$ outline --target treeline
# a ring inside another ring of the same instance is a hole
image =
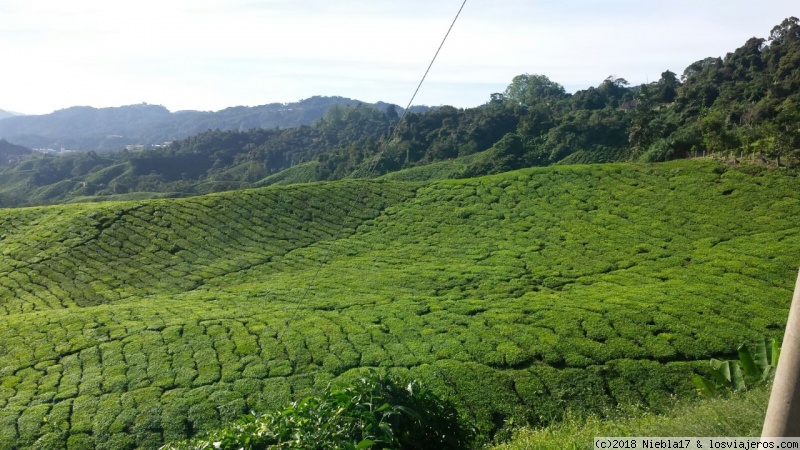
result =
[[[795,164],[800,153],[800,22],[794,16],[774,27],[768,39],[751,38],[740,48],[722,58],[709,58],[690,64],[680,77],[666,70],[656,82],[631,87],[625,79],[610,77],[597,86],[570,95],[558,84],[541,75],[519,75],[503,93],[492,94],[490,102],[481,108],[463,111],[445,107],[422,116],[412,115],[399,126],[397,136],[387,144],[378,169],[394,170],[442,159],[453,158],[490,148],[500,160],[484,168],[492,172],[525,166],[575,162],[599,162],[625,160],[656,161],[707,154],[728,155],[754,155],[779,165],[785,163]]]
[[[648,162],[712,154],[731,158],[747,155],[775,165],[796,164],[800,153],[800,21],[792,16],[773,28],[768,38],[753,38],[723,58],[708,58],[691,64],[681,75],[666,70],[657,81],[633,87],[623,78],[610,77],[596,86],[571,94],[544,75],[518,75],[503,93],[492,93],[488,102],[478,108],[460,109],[448,106],[404,115],[402,121],[394,106],[357,104],[331,107],[312,125],[285,129],[213,130],[173,143],[166,149],[126,152],[116,155],[85,154],[30,159],[0,173],[0,206],[59,202],[93,197],[147,192],[169,195],[189,195],[268,184],[271,176],[304,163],[304,181],[378,175],[437,162],[466,157],[482,152],[481,158],[471,158],[461,176],[476,176],[531,166],[572,163],[592,163],[629,160]]]
[[[709,58],[693,63],[684,71],[680,82],[673,74],[666,72],[658,83],[643,86],[634,98],[637,102],[630,129],[629,142],[634,155],[640,155],[649,160],[656,160],[693,155],[703,152],[757,155],[780,164],[787,159],[796,160],[800,151],[800,23],[796,17],[791,17],[772,29],[769,39],[751,38],[741,47],[724,58]]]
[[[476,173],[507,170],[525,166],[575,162],[600,162],[626,160],[656,161],[707,154],[728,155],[754,155],[779,165],[785,163],[795,164],[800,153],[800,21],[792,16],[773,28],[768,39],[751,38],[740,48],[722,58],[709,58],[690,64],[680,77],[666,70],[657,81],[633,87],[623,78],[610,77],[597,86],[569,95],[562,86],[541,75],[518,75],[503,93],[492,94],[490,102],[480,108],[465,110],[444,107],[422,115],[412,114],[398,128],[394,138],[384,146],[377,169],[384,172],[466,155],[489,148],[496,154],[493,162],[477,168]],[[340,149],[336,157],[328,156],[326,160],[351,161],[358,148]]]

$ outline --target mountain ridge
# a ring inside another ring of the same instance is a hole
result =
[[[144,103],[114,107],[73,106],[42,115],[15,116],[10,112],[0,123],[0,138],[29,148],[87,150],[121,150],[128,146],[142,145],[148,146],[185,138],[211,129],[230,130],[246,130],[256,128],[285,128],[308,125],[322,117],[325,111],[334,105],[347,106],[366,104],[382,110],[392,106],[398,111],[402,111],[401,107],[384,102],[368,103],[353,99],[336,96],[314,96],[294,103],[272,103],[255,106],[234,106],[215,111],[180,110],[172,112],[163,106]],[[428,107],[414,107],[413,111],[425,111]]]
[[[0,169],[4,166],[12,166],[18,163],[28,157],[33,153],[31,149],[10,143],[6,140],[0,139]]]
[[[22,114],[12,112],[1,109],[0,110],[0,120],[13,117],[21,116]]]

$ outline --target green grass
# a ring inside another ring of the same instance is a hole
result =
[[[621,165],[573,166],[523,170],[482,178],[434,182],[350,181],[272,187],[188,198],[0,210],[0,448],[149,448],[214,428],[250,410],[262,411],[319,392],[335,379],[351,376],[363,367],[382,367],[399,376],[418,379],[473,420],[486,438],[508,420],[540,426],[561,419],[566,408],[577,414],[602,414],[623,405],[637,405],[655,412],[667,412],[676,398],[694,395],[690,374],[705,370],[709,356],[730,356],[740,342],[781,336],[800,253],[800,181],[791,172],[735,169],[683,160],[655,166]]]
[[[554,425],[540,429],[522,428],[517,430],[509,442],[493,447],[493,450],[531,450],[592,449],[594,437],[702,437],[715,436],[756,437],[760,436],[769,397],[769,388],[761,388],[756,390],[724,398],[703,399],[697,402],[682,402],[665,415],[656,415],[641,411],[615,412],[612,419],[570,417],[568,413],[564,420]]]

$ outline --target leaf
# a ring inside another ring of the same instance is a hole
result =
[[[710,362],[712,374],[718,383],[726,387],[732,387],[730,366],[729,361],[722,361],[714,359],[711,359]]]
[[[717,396],[717,391],[716,387],[712,381],[698,375],[694,375],[692,379],[694,385],[698,390],[702,394],[709,397]]]
[[[742,391],[746,390],[746,385],[741,367],[737,362],[733,361],[727,361],[730,368],[731,379],[734,391]]]
[[[772,353],[770,362],[772,367],[777,367],[778,362],[781,348],[780,347],[778,343],[774,339],[770,339],[771,343],[771,349]]]
[[[740,362],[745,375],[749,377],[755,377],[759,376],[764,370],[758,370],[755,362],[753,356],[748,348],[743,344],[737,348]],[[758,357],[758,353],[756,356]]]
[[[367,449],[373,446],[375,443],[374,441],[367,439],[363,440],[357,444],[355,448],[359,450],[363,449]]]
[[[756,367],[758,374],[761,376],[771,368],[767,352],[767,340],[757,342],[755,346],[754,363]]]
[[[396,409],[401,411],[407,415],[415,419],[419,420],[421,417],[417,412],[410,408],[403,405],[396,405],[395,408]]]
[[[383,432],[387,439],[387,442],[391,442],[390,443],[395,441],[394,435],[394,431],[393,430],[389,424],[385,422],[380,422],[379,427]]]

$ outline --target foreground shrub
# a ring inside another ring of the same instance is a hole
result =
[[[166,450],[203,449],[379,449],[457,449],[469,447],[472,432],[462,425],[454,407],[426,390],[416,381],[405,383],[395,377],[371,371],[350,385],[329,387],[321,396],[308,397],[293,403],[284,409],[272,411],[260,416],[252,415],[242,417],[235,423],[197,440],[167,445],[161,448]]]

